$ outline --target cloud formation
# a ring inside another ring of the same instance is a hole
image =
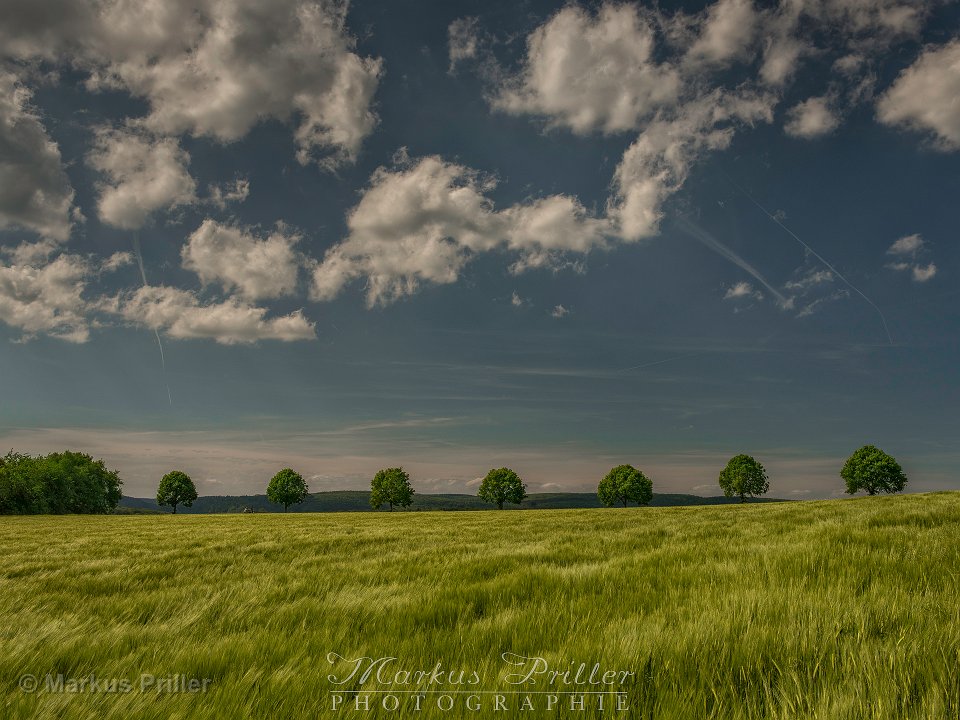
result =
[[[16,75],[0,70],[0,229],[20,227],[59,241],[67,240],[71,227],[71,210],[74,194],[72,187],[63,169],[59,147],[48,135],[37,112],[30,106],[31,92],[17,81]]]
[[[954,40],[944,45],[928,47],[912,65],[902,72],[893,84],[877,102],[877,115],[880,121],[888,125],[899,126],[932,134],[939,149],[947,151],[960,150],[960,103],[956,102],[960,94],[960,40]]]
[[[82,343],[89,340],[88,303],[84,296],[87,281],[92,269],[90,264],[84,257],[64,253],[49,261],[53,246],[49,244],[25,244],[14,250],[7,250],[5,254],[12,257],[9,263],[0,264],[0,321],[23,332],[23,340],[42,334],[49,335],[69,342]]]
[[[67,64],[88,72],[90,89],[121,89],[147,101],[150,111],[139,121],[142,126],[161,135],[193,134],[227,142],[238,140],[264,119],[296,122],[294,137],[299,162],[306,163],[314,158],[329,166],[353,160],[377,121],[371,106],[382,68],[380,59],[364,58],[353,52],[354,41],[346,29],[347,3],[336,0],[248,0],[243,3],[226,0],[156,0],[134,3],[112,1],[97,3],[56,0],[41,13],[25,0],[10,0],[0,34],[0,52],[19,60],[43,59]]]
[[[830,106],[830,100],[827,96],[809,98],[796,105],[788,111],[784,129],[787,134],[794,137],[806,139],[813,139],[830,133],[839,126],[839,119]]]
[[[278,230],[261,239],[248,230],[207,219],[189,237],[181,252],[183,267],[196,273],[203,284],[219,284],[226,292],[237,290],[242,297],[252,300],[275,298],[293,294],[296,288],[301,259],[295,248],[301,237]]]
[[[125,319],[161,332],[174,339],[212,339],[222,345],[251,344],[263,340],[277,340],[286,342],[316,339],[315,327],[299,310],[284,316],[267,318],[267,310],[232,297],[220,302],[202,303],[192,292],[168,286],[146,286],[116,299],[114,310]]]
[[[456,281],[465,265],[478,254],[502,248],[519,256],[513,267],[516,272],[553,263],[568,252],[585,253],[604,245],[609,223],[590,214],[574,197],[557,195],[517,204],[499,212],[486,194],[495,187],[495,179],[470,168],[432,156],[413,161],[402,158],[399,167],[379,168],[374,174],[358,205],[347,215],[348,238],[331,248],[313,270],[312,298],[319,300],[332,300],[351,280],[365,278],[367,305],[384,305],[415,292],[424,284],[448,284]]]
[[[191,204],[196,201],[196,183],[187,170],[190,158],[175,139],[153,137],[148,134],[129,130],[100,129],[93,151],[88,156],[88,163],[106,177],[99,185],[98,214],[102,222],[121,229],[134,230],[142,228],[152,213]]]

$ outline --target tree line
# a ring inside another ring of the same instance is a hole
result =
[[[107,469],[102,460],[94,460],[87,454],[68,451],[37,457],[11,452],[0,458],[0,514],[108,513],[114,511],[121,498],[122,481],[116,471]],[[868,445],[860,448],[847,459],[840,472],[848,494],[864,491],[870,494],[901,492],[908,481],[896,459],[874,446]],[[598,483],[597,496],[605,506],[637,504],[646,505],[653,499],[653,481],[632,465],[624,464],[612,468]],[[769,477],[763,465],[750,455],[740,454],[732,457],[717,477],[719,486],[726,497],[739,497],[742,502],[769,492]],[[401,466],[378,470],[371,482],[370,504],[374,509],[410,507],[415,494],[409,475]],[[480,482],[477,496],[501,510],[505,504],[520,504],[527,497],[526,484],[513,469],[503,467],[490,470]],[[194,482],[184,471],[176,470],[165,474],[157,487],[157,506],[170,508],[175,514],[178,507],[191,507],[198,495]],[[308,496],[308,485],[301,474],[290,468],[283,468],[269,482],[266,489],[267,499],[285,509],[303,502]]]

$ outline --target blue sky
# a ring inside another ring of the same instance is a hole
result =
[[[716,477],[730,455],[748,451],[767,465],[776,497],[828,497],[841,493],[841,461],[861,444],[876,443],[900,459],[915,491],[957,487],[959,379],[957,205],[960,177],[960,18],[956,3],[883,0],[614,4],[395,2],[346,5],[289,0],[27,3],[6,1],[0,44],[0,442],[26,452],[85,449],[122,471],[128,495],[151,495],[161,474],[176,467],[192,474],[202,495],[256,492],[278,468],[291,464],[316,490],[365,487],[378,467],[403,463],[420,491],[471,492],[488,468],[509,464],[537,490],[589,490],[612,465],[631,462],[653,478],[656,490],[717,494]]]

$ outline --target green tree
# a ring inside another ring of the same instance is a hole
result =
[[[630,501],[645,505],[652,501],[652,481],[640,471],[630,465],[620,465],[610,470],[598,484],[598,496],[602,503],[609,507],[619,501],[626,507]]]
[[[762,464],[752,457],[745,454],[741,454],[732,458],[719,476],[719,484],[727,497],[740,496],[741,502],[745,502],[748,496],[757,496],[765,494],[769,489],[769,478]]]
[[[184,472],[176,470],[165,474],[159,484],[157,492],[157,502],[159,506],[171,506],[175,515],[179,504],[189,508],[198,497],[195,486],[191,478]]]
[[[302,476],[290,468],[284,468],[275,475],[269,483],[266,494],[270,501],[284,506],[285,513],[291,504],[301,503],[308,496],[308,487]]]
[[[491,469],[481,483],[477,496],[488,502],[496,504],[501,511],[505,502],[520,504],[526,497],[525,485],[518,475],[512,470],[508,468]]]
[[[377,510],[384,504],[388,504],[392,512],[394,506],[407,507],[412,504],[414,492],[411,486],[409,476],[401,467],[383,469],[377,472],[371,483],[370,505]]]
[[[840,473],[846,484],[846,493],[853,494],[863,489],[871,496],[879,492],[894,493],[902,491],[907,483],[907,479],[897,461],[892,457],[873,445],[866,445],[854,452],[846,461]]]
[[[94,461],[89,454],[67,451],[36,457],[11,451],[0,460],[0,514],[20,514],[107,513],[115,509],[121,498],[121,481],[116,471],[108,470],[102,460]]]

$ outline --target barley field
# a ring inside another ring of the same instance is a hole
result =
[[[212,718],[389,718],[532,717],[716,718],[932,719],[960,717],[960,492],[844,500],[708,507],[459,512],[128,516],[7,517],[0,519],[0,692],[4,718],[125,719]],[[382,671],[363,678],[371,662]]]

